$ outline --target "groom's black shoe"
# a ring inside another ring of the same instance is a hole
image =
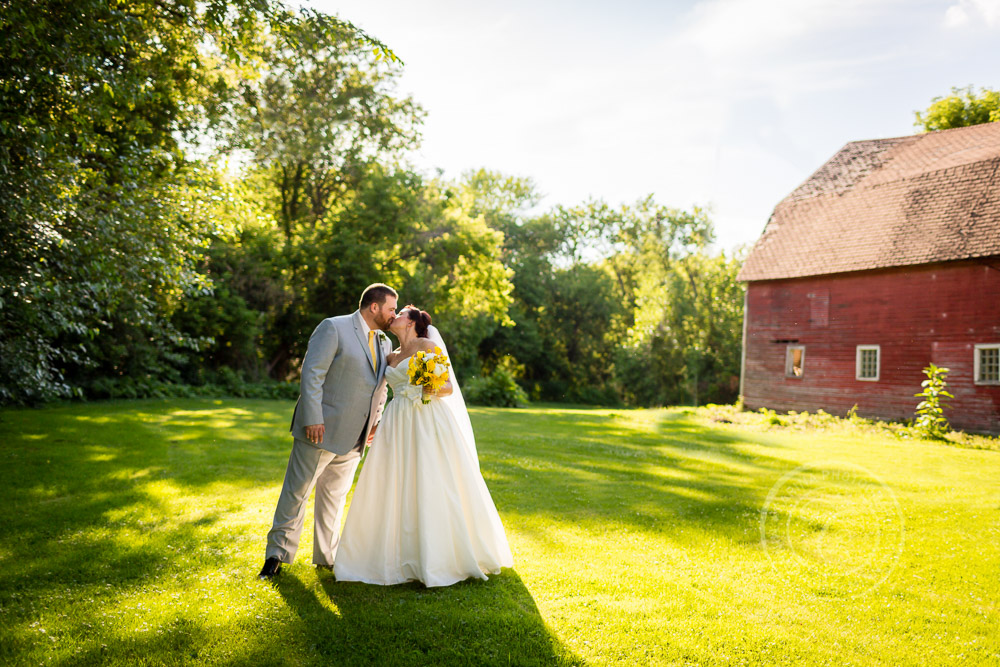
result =
[[[259,579],[266,580],[271,580],[276,575],[280,573],[282,563],[276,557],[271,557],[266,559],[263,567],[258,576]]]

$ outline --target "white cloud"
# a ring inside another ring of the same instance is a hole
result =
[[[885,5],[895,4],[894,0],[701,0],[694,5],[687,15],[688,25],[680,36],[681,40],[697,48],[709,56],[721,59],[768,56],[785,51],[797,45],[808,45],[811,40],[843,28],[868,23]]]
[[[696,62],[716,79],[721,78],[723,83],[760,94],[769,92],[779,97],[791,91],[811,92],[849,86],[856,83],[853,72],[863,71],[873,62],[893,57],[890,46],[886,45],[883,51],[868,49],[860,53],[851,42],[857,34],[879,23],[901,5],[901,0],[700,0],[688,11],[683,27],[667,40],[677,54],[696,54],[688,59],[689,63]]]
[[[1000,0],[961,0],[946,9],[944,23],[947,28],[958,28],[977,23],[984,23],[988,28],[1000,27]]]

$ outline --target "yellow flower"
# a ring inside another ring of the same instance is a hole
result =
[[[437,354],[421,351],[411,356],[407,371],[410,385],[428,387],[437,392],[448,382],[450,363],[446,356],[438,352]],[[423,402],[427,403],[431,400],[424,397]]]

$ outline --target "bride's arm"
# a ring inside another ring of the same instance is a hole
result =
[[[425,385],[423,389],[423,393],[425,397],[437,396],[438,397],[445,397],[451,395],[453,392],[453,384],[448,380],[439,390],[433,391],[430,387]]]

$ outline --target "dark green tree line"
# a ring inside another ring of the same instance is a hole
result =
[[[362,39],[382,57],[394,58],[390,50],[337,18],[291,12],[271,0],[141,0],[7,1],[0,5],[0,263],[0,401],[30,401],[95,391],[116,378],[131,382],[178,379],[180,370],[211,340],[201,332],[187,332],[176,326],[173,316],[187,296],[211,292],[212,283],[200,268],[206,245],[232,236],[247,206],[209,161],[190,159],[183,148],[230,116],[239,81],[253,79],[266,49],[260,35],[280,35],[306,21],[321,23],[327,40]]]
[[[29,402],[69,396],[151,396],[167,386],[294,380],[309,334],[321,318],[353,310],[362,287],[378,280],[398,286],[404,300],[428,309],[448,336],[457,368],[467,377],[505,373],[504,387],[515,378],[534,399],[639,404],[726,399],[738,348],[731,338],[741,301],[732,259],[708,254],[712,226],[703,212],[668,209],[649,199],[616,208],[599,201],[540,212],[533,182],[482,170],[452,181],[419,173],[405,163],[408,152],[418,145],[424,112],[414,100],[396,94],[397,63],[389,48],[339,18],[308,10],[293,12],[274,0],[17,2],[0,0],[0,137],[0,403]]]
[[[499,369],[514,373],[531,396],[536,399],[597,403],[625,402],[639,405],[736,400],[742,329],[742,288],[735,278],[741,261],[708,251],[713,237],[712,224],[703,210],[684,211],[658,205],[652,197],[618,208],[597,200],[575,207],[561,207],[537,216],[529,212],[538,201],[531,182],[482,171],[467,175],[466,182],[488,222],[504,232],[504,261],[513,271],[514,299],[509,316],[516,326],[499,328],[479,346],[486,374]]]
[[[120,2],[84,0],[77,2],[4,2],[0,18],[0,137],[0,248],[0,371],[4,380],[0,393],[4,400],[44,398],[78,393],[89,377],[152,371],[176,349],[197,347],[197,341],[182,336],[160,315],[172,307],[183,292],[199,288],[200,279],[191,264],[212,228],[197,202],[213,178],[202,169],[188,167],[177,143],[192,130],[224,89],[225,63],[239,58],[245,39],[267,18],[268,6],[242,2],[234,13],[215,2],[199,11],[194,2]],[[218,54],[204,54],[199,45],[209,38]]]

